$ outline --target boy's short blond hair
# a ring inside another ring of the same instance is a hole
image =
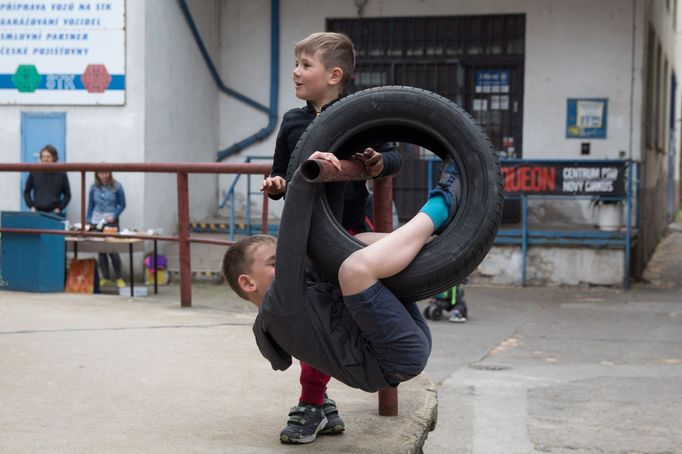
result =
[[[252,254],[253,250],[259,246],[267,244],[276,244],[276,238],[269,235],[255,235],[243,238],[231,245],[223,257],[222,266],[222,273],[229,286],[242,298],[246,300],[249,299],[239,285],[238,279],[240,275],[250,273],[253,262],[253,258]]]
[[[298,58],[301,54],[314,55],[319,54],[319,59],[327,70],[338,66],[343,71],[342,84],[344,86],[348,83],[353,73],[355,66],[355,51],[352,42],[348,36],[342,33],[328,32],[318,32],[310,35],[296,44],[295,51],[295,56]]]

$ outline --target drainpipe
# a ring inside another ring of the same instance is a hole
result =
[[[271,0],[271,67],[270,90],[270,101],[268,107],[226,86],[223,82],[206,48],[194,22],[190,11],[185,0],[178,0],[180,8],[208,68],[214,80],[220,91],[260,111],[268,114],[268,124],[256,133],[224,149],[217,152],[217,161],[221,161],[255,143],[264,140],[273,132],[278,119],[277,115],[278,109],[279,61],[279,0]]]

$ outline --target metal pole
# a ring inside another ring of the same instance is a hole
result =
[[[178,172],[177,177],[178,205],[178,227],[179,249],[180,275],[180,295],[182,307],[191,307],[191,272],[190,253],[189,230],[189,207],[188,184],[188,174],[183,172]]]
[[[133,246],[132,242],[130,243],[129,244],[129,256],[130,278],[130,294],[131,298],[134,297],[134,281],[133,260]]]
[[[154,258],[154,293],[158,295],[158,256],[157,241],[156,238],[153,242]],[[166,272],[168,272],[167,269]]]
[[[630,288],[630,283],[629,276],[630,272],[631,250],[631,215],[632,193],[632,162],[628,161],[626,165],[627,178],[626,195],[626,228],[625,237],[624,266],[624,280],[623,285],[626,290]]]
[[[268,208],[269,198],[267,192],[264,192],[263,195],[262,218],[262,234],[268,234],[268,218],[269,206]],[[268,176],[267,174],[263,176],[266,178]]]
[[[329,161],[314,159],[310,159],[303,162],[301,166],[301,174],[306,181],[317,183],[364,180],[371,178],[366,172],[364,168],[360,163],[350,160],[340,160],[341,170],[336,169]]]
[[[528,225],[527,220],[528,198],[524,193],[522,196],[522,265],[521,286],[525,286],[527,278],[527,264],[528,242]]]
[[[373,212],[375,231],[380,232],[389,232],[393,231],[392,202],[393,181],[391,177],[374,179],[373,203],[374,202]],[[392,388],[382,389],[378,391],[378,400],[379,414],[382,416],[398,416],[398,394],[397,387]]]

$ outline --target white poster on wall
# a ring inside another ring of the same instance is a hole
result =
[[[123,105],[125,101],[125,0],[78,0],[0,1],[0,104],[83,105]]]

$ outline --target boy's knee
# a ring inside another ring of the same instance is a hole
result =
[[[345,283],[350,283],[355,282],[360,278],[368,277],[369,271],[367,265],[357,252],[352,254],[341,263],[338,274],[339,284],[343,287]]]

